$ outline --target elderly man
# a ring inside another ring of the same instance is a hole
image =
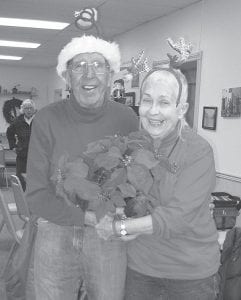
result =
[[[10,149],[14,150],[17,154],[16,159],[16,174],[19,178],[22,185],[24,192],[26,188],[26,184],[25,180],[21,174],[26,173],[26,169],[28,152],[29,143],[31,131],[31,126],[34,115],[36,111],[35,104],[31,99],[27,99],[22,102],[20,110],[21,115],[14,121],[14,123],[9,126],[7,130],[7,136],[9,144]]]
[[[84,211],[79,207],[69,205],[60,197],[56,197],[55,188],[51,178],[58,166],[59,157],[67,153],[72,161],[80,156],[88,143],[110,135],[118,134],[125,135],[138,128],[138,120],[134,112],[128,107],[110,100],[110,86],[113,73],[119,71],[120,63],[120,55],[118,45],[95,37],[85,35],[74,39],[63,48],[59,55],[57,69],[58,75],[64,79],[71,89],[70,99],[51,104],[38,112],[34,120],[29,153],[27,187],[27,199],[31,212],[39,217],[38,222],[38,231],[36,239],[34,257],[34,276],[36,296],[36,300],[76,300],[79,292],[81,283],[84,278],[89,300],[122,300],[125,278],[126,259],[125,246],[123,242],[117,241],[110,242],[99,239],[94,227],[89,225],[95,225],[95,215]],[[90,224],[84,227],[84,223]]]

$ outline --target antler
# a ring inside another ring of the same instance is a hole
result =
[[[143,72],[148,72],[150,69],[147,62],[147,58],[144,58],[144,51],[143,49],[136,59],[133,57],[132,56],[131,62],[132,64],[130,68],[130,73],[134,74],[133,75],[133,76]]]
[[[170,47],[180,54],[179,55],[175,55],[167,54],[170,60],[170,66],[175,67],[177,67],[184,63],[188,58],[191,52],[192,48],[192,44],[190,43],[186,43],[184,38],[182,37],[180,37],[178,42],[175,43],[171,38],[168,38],[167,41]]]

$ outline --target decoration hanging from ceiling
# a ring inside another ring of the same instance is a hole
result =
[[[96,8],[84,8],[83,10],[77,11],[74,12],[75,22],[75,26],[79,29],[85,31],[95,28],[98,36],[101,36],[101,32],[100,28],[98,24],[98,12]]]

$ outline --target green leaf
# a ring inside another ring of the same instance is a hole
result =
[[[115,207],[124,207],[126,205],[123,195],[120,193],[122,192],[116,191],[112,193],[111,196],[111,201],[114,203]]]
[[[119,185],[118,186],[118,187],[120,190],[124,198],[129,197],[135,197],[136,195],[136,191],[135,187],[128,183],[124,183]]]
[[[87,145],[87,150],[83,153],[86,155],[93,153],[98,153],[103,152],[110,147],[111,143],[111,140],[108,138],[104,139],[103,139],[96,141],[92,142]]]
[[[109,201],[108,201],[105,203],[107,211],[108,212],[110,212],[115,213],[116,209],[115,205],[114,204],[110,199]]]
[[[136,189],[145,193],[147,195],[152,186],[153,182],[152,176],[151,175],[147,168],[143,165],[139,165],[133,164],[131,166],[127,167],[127,177],[130,182]]]
[[[102,187],[104,188],[108,188],[112,187],[114,188],[123,183],[126,182],[127,177],[126,172],[127,171],[123,168],[117,168],[119,169],[115,169],[111,175],[110,179],[109,179],[104,183]]]
[[[102,167],[106,169],[106,170],[110,170],[118,166],[120,159],[117,157],[115,157],[108,154],[110,153],[99,153],[95,159],[95,163],[99,166],[97,167]]]
[[[151,151],[144,149],[140,149],[135,152],[135,157],[134,159],[137,164],[139,164],[144,165],[147,169],[151,169],[158,165],[159,161],[155,159],[153,153]]]
[[[86,178],[88,174],[89,169],[88,165],[84,163],[82,158],[78,158],[78,159],[72,162],[67,163],[66,168],[66,176],[73,175],[80,176],[78,177]]]
[[[101,189],[98,185],[87,180],[86,179],[77,177],[73,175],[69,175],[64,182],[64,188],[67,193],[71,194],[75,193],[76,194],[81,198],[88,201],[98,201],[99,197],[100,192],[101,194]]]
[[[119,148],[115,146],[113,146],[109,149],[108,154],[110,157],[113,157],[121,159],[122,158],[122,154]]]
[[[118,138],[113,140],[113,144],[112,145],[118,148],[123,156],[123,154],[124,154],[127,148],[127,144],[126,142],[127,138],[125,137],[120,137]]]

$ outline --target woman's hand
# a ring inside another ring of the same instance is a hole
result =
[[[114,240],[120,240],[125,242],[130,241],[136,238],[139,234],[134,234],[122,236],[118,236],[117,237],[116,232],[113,231],[113,226],[115,226],[117,222],[121,222],[117,220],[113,224],[114,216],[112,215],[105,215],[99,222],[95,227],[100,238],[102,238],[105,240],[111,239]]]

